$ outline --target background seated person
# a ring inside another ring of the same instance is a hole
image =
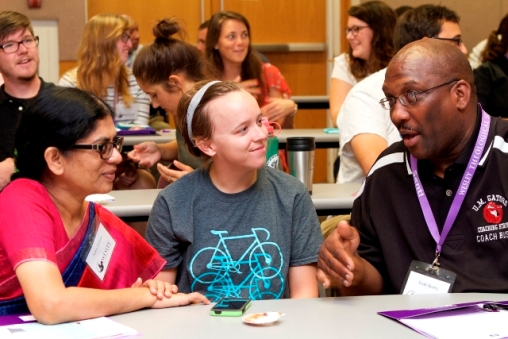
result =
[[[393,33],[396,22],[396,13],[382,1],[368,1],[348,9],[348,19],[345,37],[349,44],[348,51],[334,58],[334,65],[330,82],[330,114],[333,125],[337,127],[337,117],[348,92],[360,81],[372,74],[386,67],[395,53],[393,42]]]
[[[120,153],[123,139],[117,138],[111,109],[97,97],[77,89],[54,87],[40,94],[23,114],[15,139],[17,172],[12,181],[0,194],[0,224],[4,226],[0,235],[0,315],[31,312],[40,323],[51,324],[65,322],[132,311],[147,307],[157,308],[183,305],[196,302],[208,303],[207,299],[197,293],[186,295],[177,293],[176,285],[151,280],[165,264],[165,260],[140,236],[103,207],[84,201],[85,197],[94,193],[108,193],[112,188],[116,166],[121,160]]]
[[[2,46],[0,53],[0,71],[3,84],[0,88],[0,192],[10,181],[11,176],[14,172],[14,139],[16,128],[23,110],[25,110],[31,100],[37,96],[40,92],[54,85],[43,81],[37,74],[39,65],[38,43],[39,39],[35,37],[32,25],[28,17],[20,13],[11,11],[0,11],[0,46]],[[19,63],[20,58],[25,59],[27,63]]]
[[[423,39],[406,46],[393,58],[388,67],[383,88],[386,97],[381,102],[404,139],[383,152],[374,166],[353,206],[351,226],[343,221],[327,239],[320,250],[319,278],[327,287],[330,278],[340,284],[342,292],[348,295],[390,293],[399,293],[403,290],[405,278],[412,261],[416,260],[428,265],[436,261],[440,268],[451,271],[456,274],[452,292],[507,293],[508,260],[506,232],[500,228],[508,222],[506,182],[508,123],[500,118],[492,118],[478,106],[472,70],[466,56],[450,43],[433,39]]]
[[[138,54],[133,67],[133,72],[140,87],[150,98],[154,107],[163,109],[175,117],[178,104],[184,93],[194,86],[196,82],[206,79],[206,61],[197,48],[177,38],[178,34],[183,37],[186,33],[175,18],[169,18],[159,21],[153,28],[154,42],[144,47]],[[203,164],[202,157],[190,154],[186,146],[181,132],[177,125],[176,132],[176,139],[170,142],[162,144],[156,144],[152,142],[145,142],[134,146],[134,150],[127,155],[142,167],[148,168],[156,165],[163,181],[172,182]],[[157,164],[161,160],[168,162],[173,160],[173,169],[168,168],[162,164]]]
[[[64,74],[59,82],[59,86],[74,87],[89,91],[106,101],[113,109],[115,113],[115,123],[127,123],[141,125],[148,125],[149,119],[149,99],[138,86],[132,72],[126,65],[132,43],[130,37],[131,22],[123,16],[112,14],[100,14],[93,17],[86,23],[78,51],[78,66]],[[155,179],[149,172],[143,169],[138,169],[124,154],[124,159],[118,169],[117,178],[114,184],[115,189],[148,189],[156,187]]]
[[[269,63],[263,63],[259,57],[253,50],[251,44],[251,34],[249,22],[243,15],[230,11],[222,11],[214,14],[210,20],[206,37],[205,53],[219,79],[240,82],[243,88],[253,95],[256,99],[264,116],[271,121],[276,121],[284,128],[294,128],[294,116],[298,110],[294,101],[290,99],[291,91],[285,79],[277,67]]]
[[[200,82],[183,96],[177,109],[177,122],[190,152],[195,153],[196,148],[210,159],[206,166],[186,175],[164,189],[155,201],[148,223],[146,238],[168,262],[157,278],[170,283],[177,282],[181,291],[199,291],[214,300],[223,296],[248,297],[252,299],[266,299],[318,297],[318,287],[315,277],[317,256],[322,239],[316,213],[306,188],[300,181],[281,171],[265,166],[267,131],[261,121],[262,115],[255,99],[236,82]]]
[[[508,54],[508,14],[502,20],[497,31],[492,31],[488,39],[487,44],[482,54],[482,64],[474,70],[475,84],[477,89],[478,99],[485,111],[490,115],[508,118],[508,62],[507,58]]]
[[[381,152],[393,143],[400,140],[400,135],[392,123],[389,116],[378,103],[384,96],[382,89],[386,68],[364,79],[349,92],[339,114],[337,122],[338,126],[341,131],[339,135],[340,147],[339,151],[340,159],[340,167],[338,177],[338,183],[362,182]],[[399,50],[407,44],[425,37],[433,37],[439,39],[452,39],[451,43],[456,45],[467,55],[467,50],[460,39],[461,35],[458,15],[453,11],[443,6],[433,5],[423,5],[406,12],[399,18],[395,28],[394,39],[395,49]],[[458,45],[455,40],[459,41]]]
[[[386,67],[368,77],[353,87],[347,96],[338,118],[338,125],[341,131],[339,135],[340,147],[339,152],[341,161],[337,183],[363,182],[382,151],[392,144],[401,140],[400,133],[391,121],[390,116],[378,103],[384,96],[382,88],[386,72]],[[464,54],[468,53],[460,38],[461,34],[458,15],[453,11],[443,6],[433,5],[423,5],[407,11],[397,20],[394,35],[394,43],[397,50],[414,41],[427,37],[433,37],[437,39],[443,39],[457,46]],[[341,220],[350,220],[349,216],[336,216],[322,222],[321,227],[326,238],[336,227]]]

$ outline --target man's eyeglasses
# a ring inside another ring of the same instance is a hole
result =
[[[397,97],[387,97],[380,100],[379,102],[384,109],[388,110],[392,110],[395,106],[397,98],[401,104],[405,106],[415,104],[418,100],[417,95],[424,93],[455,82],[459,81],[459,79],[455,79],[442,84],[441,84],[425,90],[419,91],[409,91]]]
[[[461,38],[460,37],[452,38],[446,38],[434,37],[432,38],[445,41],[449,41],[455,43],[459,48],[463,42]]]
[[[361,29],[369,27],[370,26],[355,26],[351,27],[346,27],[345,31],[346,35],[346,36],[350,33],[352,33],[353,37],[356,37]]]
[[[120,38],[122,42],[126,43],[130,40],[131,36],[127,33],[123,33],[120,37]]]
[[[115,137],[112,142],[105,142],[101,144],[76,144],[69,147],[72,149],[90,149],[98,151],[102,160],[107,160],[111,157],[113,153],[113,149],[117,149],[118,152],[121,152],[122,150],[124,139],[123,137]]]
[[[10,41],[2,45],[0,45],[0,48],[5,52],[3,53],[9,54],[17,52],[19,49],[20,44],[23,44],[27,49],[36,47],[39,43],[39,37],[37,36],[33,38],[32,37],[28,37],[20,41]]]

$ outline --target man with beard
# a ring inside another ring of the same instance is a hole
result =
[[[0,15],[0,71],[5,82],[0,88],[0,191],[10,182],[10,177],[14,170],[14,138],[17,124],[22,113],[30,102],[43,90],[54,85],[44,82],[37,74],[39,63],[38,47],[39,39],[35,37],[30,20],[24,15],[13,11],[2,11]]]

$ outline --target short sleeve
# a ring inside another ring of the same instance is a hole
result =
[[[304,190],[296,195],[293,213],[293,222],[291,251],[289,267],[311,264],[317,262],[320,247],[323,241],[323,238],[316,212],[309,194]]]
[[[263,64],[263,69],[266,83],[265,85],[268,90],[268,94],[270,88],[274,88],[278,90],[282,93],[285,98],[290,98],[292,94],[291,90],[288,85],[284,77],[278,68],[268,63]]]
[[[182,257],[180,248],[181,244],[179,239],[176,236],[172,226],[172,219],[170,215],[170,208],[168,202],[163,194],[169,187],[166,190],[162,191],[156,199],[152,208],[150,215],[146,232],[146,239],[151,246],[155,248],[162,257],[167,262],[163,269],[168,269],[177,267],[182,261]]]
[[[60,79],[58,83],[58,86],[66,87],[70,87],[74,88],[77,87],[77,69],[75,68],[65,73]]]
[[[349,66],[347,60],[346,54],[344,53],[334,59],[334,65],[331,77],[336,79],[341,80],[353,86],[357,83],[357,81],[354,77],[349,70]]]
[[[365,79],[351,90],[348,94],[341,108],[337,121],[338,126],[341,132],[339,136],[341,148],[345,145],[350,142],[353,137],[359,134],[366,133],[378,135],[387,140],[387,122],[389,125],[389,111],[383,109],[378,102],[385,96],[382,90],[382,86],[384,79],[384,74],[378,72]]]
[[[56,254],[56,243],[65,242],[69,239],[59,239],[62,235],[54,230],[59,227],[64,228],[60,216],[44,187],[40,184],[34,181],[26,179],[17,179],[7,186],[0,195],[0,225],[2,225],[2,232],[0,232],[0,245],[5,252],[14,270],[20,263],[31,260],[44,260],[53,262],[57,265]]]

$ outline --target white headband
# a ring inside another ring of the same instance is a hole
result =
[[[193,145],[194,145],[193,135],[192,130],[192,121],[195,111],[196,108],[199,104],[203,96],[206,92],[209,87],[214,84],[219,82],[221,81],[215,80],[217,81],[212,81],[206,84],[200,89],[199,89],[191,100],[191,101],[188,107],[187,114],[187,121],[188,135]]]

